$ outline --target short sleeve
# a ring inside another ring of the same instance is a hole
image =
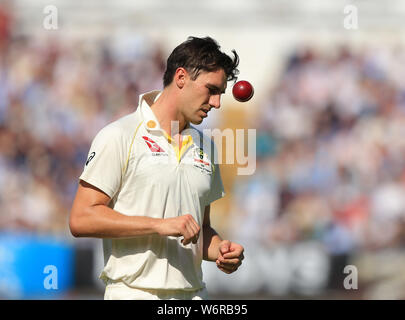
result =
[[[218,163],[214,164],[214,170],[212,179],[211,184],[211,188],[209,194],[207,198],[207,205],[214,201],[219,199],[225,196],[225,193],[223,183],[221,178],[219,165],[217,164]]]
[[[225,193],[223,183],[221,178],[220,169],[218,162],[217,151],[214,141],[211,140],[211,155],[210,155],[213,168],[213,172],[211,180],[211,186],[210,191],[207,198],[207,205],[214,201],[219,199],[225,196]]]
[[[106,193],[112,199],[116,193],[120,189],[123,168],[125,163],[123,149],[123,143],[121,131],[118,127],[111,126],[107,126],[98,133],[92,142],[84,168],[82,173],[80,179],[96,187]]]

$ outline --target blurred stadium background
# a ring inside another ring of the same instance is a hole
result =
[[[257,129],[256,173],[249,176],[237,176],[238,165],[221,165],[227,196],[213,204],[212,224],[225,236],[244,245],[247,259],[237,273],[225,276],[211,264],[203,262],[204,278],[213,299],[405,299],[405,83],[405,3],[399,0],[384,1],[372,0],[354,1],[232,0],[190,2],[185,0],[127,0],[43,1],[0,1],[0,299],[102,299],[104,286],[98,277],[103,264],[101,241],[96,239],[74,239],[69,233],[67,219],[91,140],[104,125],[135,110],[139,93],[162,87],[161,80],[166,57],[175,46],[191,35],[214,37],[228,54],[235,47],[241,58],[239,78],[248,80],[255,86],[255,97],[244,105],[232,99],[230,88],[224,96],[221,111],[212,111],[203,128]],[[354,5],[358,11],[358,29],[344,29],[345,5]],[[345,289],[345,267],[351,265],[358,269],[358,290]],[[51,4],[57,9],[57,30],[47,30],[43,24],[49,12],[43,10]],[[57,288],[45,288],[54,273],[46,266],[56,266]]]

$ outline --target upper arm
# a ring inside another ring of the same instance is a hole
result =
[[[77,202],[91,206],[94,205],[100,205],[98,204],[108,205],[111,199],[107,194],[98,188],[90,184],[83,180],[80,180],[78,188],[75,199],[75,203],[77,200]]]
[[[70,227],[75,224],[75,219],[81,216],[81,214],[85,214],[91,207],[98,205],[108,205],[111,199],[108,195],[101,190],[81,179],[80,181],[77,192],[74,200],[70,215]]]

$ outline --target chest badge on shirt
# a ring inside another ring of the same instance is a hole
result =
[[[204,153],[203,149],[197,147],[194,151],[194,167],[195,167],[201,170],[201,172],[208,173],[206,174],[210,174],[212,173],[211,162],[208,157],[206,153]]]

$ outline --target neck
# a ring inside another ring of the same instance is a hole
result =
[[[175,93],[171,91],[170,87],[166,87],[162,92],[158,99],[154,103],[151,108],[159,122],[160,126],[165,132],[171,136],[173,136],[179,133],[186,127],[187,123],[184,117],[178,109],[179,103],[180,103],[178,97]],[[178,122],[178,133],[177,130],[177,125],[173,123],[173,129],[172,124],[173,120]]]

